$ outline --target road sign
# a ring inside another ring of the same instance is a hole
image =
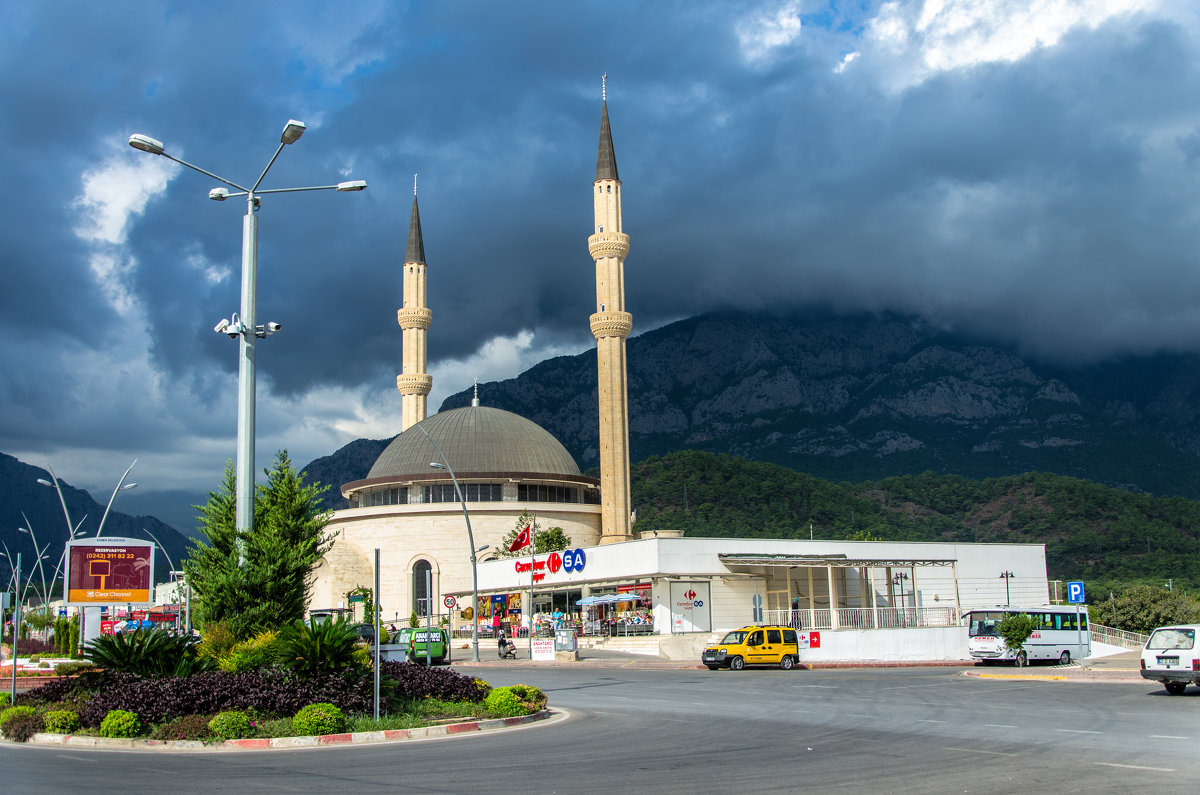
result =
[[[1069,581],[1067,584],[1067,590],[1068,602],[1072,604],[1080,604],[1086,602],[1085,590],[1083,581]]]
[[[762,605],[762,597],[759,593],[755,593],[752,598],[752,603],[755,608],[760,608]]]
[[[451,609],[456,606],[456,601],[455,597],[451,595],[444,596],[443,602],[445,607]]]

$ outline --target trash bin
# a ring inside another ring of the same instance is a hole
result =
[[[575,629],[555,629],[555,651],[564,651],[573,652],[577,651],[577,638]]]

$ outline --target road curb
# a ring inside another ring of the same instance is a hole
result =
[[[1025,681],[1045,681],[1118,684],[1140,684],[1148,681],[1140,676],[1140,672],[1122,670],[1107,672],[1077,670],[1076,671],[1050,674],[999,673],[976,670],[963,671],[961,675],[974,678]]]
[[[528,716],[468,721],[429,727],[312,736],[247,739],[209,742],[106,738],[93,736],[44,733],[35,734],[25,745],[60,746],[114,750],[138,750],[171,752],[194,751],[217,752],[279,750],[349,745],[362,745],[419,740],[478,732],[501,730],[545,720],[565,713],[560,710],[545,709]],[[5,741],[8,745],[24,745]]]

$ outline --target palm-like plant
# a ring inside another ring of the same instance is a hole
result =
[[[129,633],[120,633],[100,637],[88,642],[84,648],[84,656],[89,662],[108,671],[130,673],[144,677],[184,676],[212,669],[214,665],[209,659],[200,657],[196,652],[194,639],[186,636],[173,636],[162,630],[143,630]]]
[[[339,672],[351,670],[359,666],[354,654],[359,637],[350,622],[340,618],[321,623],[297,621],[282,632],[279,641],[279,659],[282,664],[305,676],[309,676],[321,673]]]

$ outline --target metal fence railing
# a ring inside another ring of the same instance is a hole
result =
[[[1089,627],[1092,640],[1098,642],[1121,647],[1132,650],[1141,649],[1147,643],[1149,635],[1117,629],[1092,622]]]
[[[803,629],[827,630],[840,629],[884,629],[926,627],[947,627],[960,625],[953,607],[923,607],[919,608],[840,608],[835,611],[827,609],[801,610],[764,610],[764,619],[766,623]]]

